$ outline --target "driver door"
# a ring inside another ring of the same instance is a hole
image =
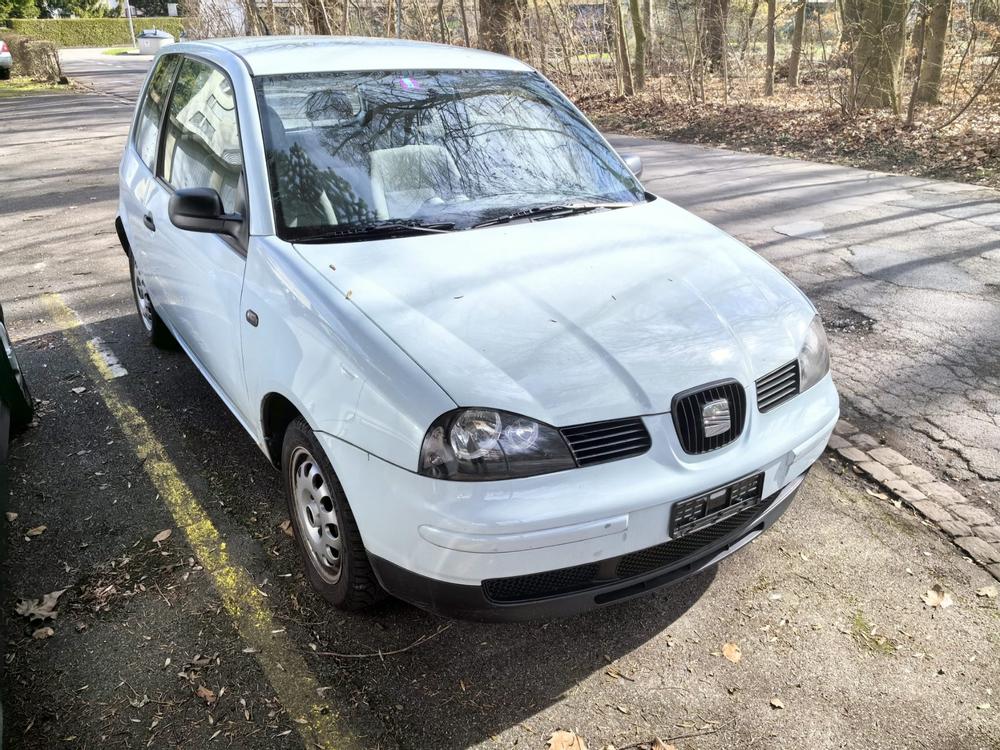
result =
[[[149,207],[155,222],[158,251],[162,253],[161,295],[157,302],[196,364],[245,422],[248,412],[241,348],[241,299],[246,261],[246,246],[231,237],[179,229],[169,219],[169,201],[174,191],[186,188],[212,188],[219,193],[226,213],[240,213],[247,221],[247,205],[242,153],[235,100],[230,79],[222,69],[206,61],[185,56],[177,75],[162,129],[161,158],[158,163],[156,188]]]

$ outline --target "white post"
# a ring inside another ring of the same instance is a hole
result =
[[[130,34],[132,41],[132,47],[136,48],[137,44],[134,29],[131,8],[129,0],[124,0],[126,15],[128,19]]]

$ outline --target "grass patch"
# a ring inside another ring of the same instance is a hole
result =
[[[8,80],[0,81],[0,98],[8,98],[41,93],[60,92],[70,91],[70,86],[51,82],[37,81],[27,77],[15,76]]]
[[[891,638],[877,633],[875,625],[866,619],[860,610],[854,614],[851,625],[851,635],[857,645],[863,650],[882,655],[894,655],[896,651],[896,644]]]
[[[128,47],[113,47],[102,50],[101,54],[114,56],[130,54],[138,54],[138,50],[136,48]]]

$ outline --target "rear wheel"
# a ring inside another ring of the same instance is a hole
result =
[[[129,255],[130,272],[134,302],[148,339],[152,345],[159,348],[170,349],[176,348],[176,341],[171,333],[156,311],[151,301],[141,272],[131,256]]]
[[[344,492],[325,454],[308,424],[300,417],[292,421],[286,432],[282,452],[282,470],[285,480],[288,509],[308,577],[316,590],[338,609],[356,610],[380,601],[385,595],[372,570],[358,528]]]
[[[11,68],[0,68],[0,80],[8,80],[11,76]]]

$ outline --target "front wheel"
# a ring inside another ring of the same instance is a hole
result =
[[[11,75],[11,68],[0,68],[0,80],[6,80],[10,79]]]
[[[282,464],[288,508],[296,539],[311,583],[316,590],[338,609],[357,610],[380,601],[385,595],[372,570],[358,528],[344,492],[326,456],[311,429],[302,417],[293,420],[286,432],[282,452]]]
[[[151,344],[157,348],[170,349],[176,348],[176,341],[167,327],[156,311],[151,301],[141,272],[130,254],[129,262],[133,296],[137,311],[148,339]]]

